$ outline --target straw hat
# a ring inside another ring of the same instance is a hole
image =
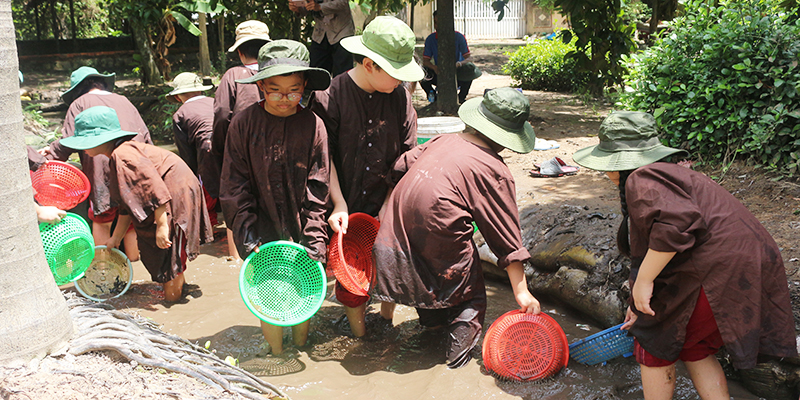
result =
[[[265,23],[254,20],[249,20],[241,23],[237,26],[235,31],[236,37],[236,41],[228,50],[228,52],[234,52],[243,43],[250,40],[260,40],[271,41],[269,34],[269,29]]]
[[[72,103],[77,97],[77,92],[76,88],[86,79],[92,77],[99,77],[103,78],[109,91],[113,90],[115,81],[115,74],[113,73],[105,75],[100,73],[94,68],[86,66],[83,66],[72,72],[70,79],[70,88],[61,95],[62,99],[68,104]]]
[[[276,76],[298,72],[305,72],[307,81],[306,90],[324,90],[329,86],[331,79],[330,73],[324,69],[309,67],[309,52],[305,45],[299,42],[284,39],[270,42],[261,47],[258,56],[259,71],[254,76],[236,81],[238,83],[254,83],[258,81]]]
[[[530,102],[524,95],[514,88],[498,88],[486,92],[483,97],[473,98],[463,103],[458,111],[459,117],[467,124],[498,144],[519,153],[528,153],[534,149],[536,139],[533,128],[527,120],[530,113]]]
[[[340,42],[343,47],[350,52],[368,57],[376,63],[392,77],[401,81],[414,82],[422,80],[424,76],[424,71],[414,60],[414,50],[416,41],[415,34],[405,23],[395,17],[379,16],[368,24],[362,35],[343,38]]]
[[[75,118],[74,125],[74,135],[60,140],[60,144],[66,147],[77,150],[84,150],[94,148],[110,141],[123,137],[136,135],[136,132],[122,131],[116,111],[110,107],[102,106],[95,106],[87,109],[78,114]]]
[[[174,97],[179,94],[195,92],[202,92],[213,88],[213,85],[203,85],[203,79],[194,73],[184,72],[175,77],[172,84],[174,88],[167,96],[169,100],[174,101],[178,100]]]
[[[684,150],[672,148],[663,145],[659,139],[655,119],[650,113],[631,111],[615,111],[602,122],[599,132],[600,144],[584,148],[577,151],[573,154],[573,160],[581,166],[598,171],[619,171],[632,170],[652,163],[674,154],[690,155]]]

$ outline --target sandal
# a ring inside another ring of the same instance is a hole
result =
[[[580,167],[567,165],[563,160],[558,157],[553,157],[553,158],[540,164],[534,164],[535,168],[529,172],[532,177],[558,177],[571,175],[575,175],[578,171]]]

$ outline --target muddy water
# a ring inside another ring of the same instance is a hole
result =
[[[294,399],[379,399],[392,400],[427,399],[642,399],[638,367],[633,359],[617,359],[604,366],[587,367],[573,361],[553,379],[537,383],[519,384],[499,381],[483,369],[481,360],[473,360],[464,368],[449,371],[444,364],[444,350],[439,337],[422,331],[416,321],[417,315],[411,307],[398,306],[392,326],[381,323],[373,304],[367,319],[369,335],[362,340],[348,337],[349,326],[342,316],[344,308],[328,300],[312,320],[308,346],[298,349],[289,349],[287,357],[279,358],[267,354],[258,319],[249,312],[241,300],[238,289],[239,263],[224,260],[225,241],[202,246],[203,254],[190,264],[186,274],[188,282],[195,285],[185,304],[175,304],[168,308],[162,305],[160,287],[152,283],[140,262],[134,262],[135,275],[133,287],[122,297],[111,301],[115,307],[128,309],[158,322],[164,330],[203,345],[208,342],[221,358],[230,355],[252,371],[257,369],[264,380],[280,386]],[[570,343],[601,330],[562,307],[543,301],[543,310],[555,318],[564,329]],[[499,316],[516,307],[510,288],[505,283],[487,282],[488,297],[487,326]],[[699,399],[682,370],[675,399]],[[736,399],[758,399],[732,382],[731,395]],[[285,329],[285,343],[290,341],[290,332]]]

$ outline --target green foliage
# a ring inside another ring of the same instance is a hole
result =
[[[566,58],[567,53],[575,51],[575,38],[571,43],[566,44],[559,40],[538,39],[510,54],[509,60],[503,67],[504,72],[510,75],[523,89],[530,90],[565,91],[578,92],[584,90],[591,76],[585,72],[576,72],[576,61],[571,58]]]
[[[639,1],[626,1],[622,6],[623,20],[625,24],[634,24],[638,21],[641,22],[645,22],[651,18],[652,14],[652,9],[646,3]]]
[[[76,38],[90,38],[111,36],[122,28],[122,21],[109,18],[108,7],[114,0],[74,0],[73,6],[76,23]],[[65,1],[52,3],[46,2],[38,7],[41,39],[54,39],[52,24],[53,20],[53,7],[55,7],[55,18],[60,38],[72,38],[69,3]],[[12,0],[12,13],[16,36],[18,40],[37,40],[35,9],[25,9],[29,1],[21,0]]]
[[[619,0],[555,0],[554,4],[561,13],[569,18],[572,30],[562,30],[561,39],[566,43],[570,43],[574,37],[578,37],[575,43],[576,50],[566,55],[575,60],[576,71],[591,74],[590,88],[593,94],[600,96],[605,86],[621,83],[625,71],[622,61],[622,57],[630,53],[634,48],[633,35],[635,30],[635,26],[625,21]]]
[[[676,19],[671,33],[660,39],[648,50],[629,59],[631,73],[625,78],[629,88],[620,97],[620,105],[628,109],[652,112],[665,132],[670,145],[683,147],[705,161],[727,164],[740,154],[757,164],[790,176],[797,175],[800,155],[800,88],[800,21],[787,22],[786,15],[766,1],[733,0],[718,8],[710,8],[704,4],[694,4],[683,18]]]

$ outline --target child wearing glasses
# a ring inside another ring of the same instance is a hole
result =
[[[253,76],[236,82],[257,85],[264,99],[246,108],[234,116],[229,127],[224,152],[220,193],[220,200],[225,218],[233,232],[234,241],[240,255],[245,258],[252,252],[258,252],[259,245],[278,240],[288,240],[304,245],[312,259],[325,262],[327,246],[327,223],[325,215],[329,192],[330,173],[327,134],[322,120],[309,110],[299,106],[304,90],[323,90],[328,87],[331,78],[328,72],[322,69],[309,67],[309,52],[302,43],[289,40],[276,40],[263,45],[258,54],[259,71]],[[283,328],[262,322],[262,331],[274,355],[283,353]],[[307,339],[309,325],[308,321],[292,327],[293,344],[303,346]]]

